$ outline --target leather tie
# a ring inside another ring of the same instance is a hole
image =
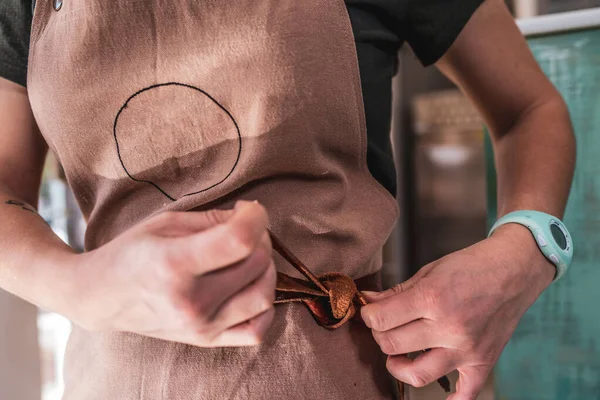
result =
[[[340,273],[330,273],[317,277],[290,251],[282,243],[273,233],[269,232],[273,248],[278,253],[293,267],[306,278],[306,280],[295,278],[277,271],[276,296],[274,304],[294,302],[300,302],[306,305],[318,324],[328,329],[334,330],[340,327],[356,315],[360,308],[369,303],[359,289],[361,283],[372,282],[373,275],[356,280]],[[441,387],[448,393],[450,392],[450,384],[449,379],[445,376],[437,380]],[[400,400],[405,400],[405,390],[403,382],[397,381]]]

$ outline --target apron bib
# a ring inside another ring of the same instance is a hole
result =
[[[140,221],[161,212],[230,208],[237,199],[259,200],[269,212],[271,230],[317,275],[338,272],[360,279],[381,269],[381,250],[399,214],[394,198],[370,176],[366,163],[366,129],[356,51],[349,18],[343,0],[242,0],[231,2],[212,0],[139,0],[117,1],[81,0],[37,0],[32,31],[28,75],[28,91],[34,114],[43,136],[61,163],[88,224],[85,241],[87,250],[97,248]],[[274,322],[263,344],[250,348],[205,349],[126,333],[91,333],[74,326],[65,358],[65,400],[311,399],[390,399],[393,385],[385,368],[385,359],[367,328],[352,321],[333,331],[321,328],[302,304],[278,304]],[[278,271],[299,278],[298,274],[282,257],[274,255]]]

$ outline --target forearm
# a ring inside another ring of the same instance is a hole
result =
[[[0,226],[0,288],[12,293],[40,307],[61,313],[68,316],[77,302],[73,295],[75,275],[73,269],[68,263],[73,257],[74,251],[53,233],[51,229],[31,205],[27,204],[8,189],[0,185],[0,213],[2,222]]]
[[[560,98],[555,98],[530,109],[521,116],[507,133],[499,136],[494,142],[498,183],[498,216],[517,210],[528,209],[541,211],[562,218],[571,186],[575,162],[575,141],[568,111]]]
[[[559,97],[526,111],[504,135],[496,136],[494,142],[497,174],[498,178],[498,217],[517,210],[537,210],[562,218],[566,205],[573,176],[575,161],[575,141],[568,111]],[[534,291],[539,294],[550,284],[555,275],[556,269],[540,252],[531,233],[521,225],[509,224],[501,227],[494,236],[502,241],[511,243],[511,249],[530,261],[523,264],[527,268],[520,273],[535,274],[539,288]]]

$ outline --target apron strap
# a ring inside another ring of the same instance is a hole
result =
[[[280,272],[277,273],[276,296],[275,304],[294,302],[302,302],[308,307],[318,324],[328,329],[335,329],[341,326],[355,315],[358,308],[368,303],[358,288],[357,282],[362,286],[375,280],[377,274],[373,274],[356,281],[345,275],[337,273],[330,273],[317,277],[289,250],[282,243],[273,233],[269,232],[274,250],[282,256],[293,267],[306,278],[306,280],[295,278]]]

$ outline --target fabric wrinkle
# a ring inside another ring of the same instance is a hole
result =
[[[75,15],[52,11],[50,2],[38,2],[33,30],[29,84],[31,106],[42,134],[53,150],[57,148],[65,174],[87,221],[85,250],[95,250],[145,219],[166,211],[189,211],[231,207],[239,200],[257,200],[269,211],[269,227],[318,276],[331,276],[333,285],[346,286],[336,273],[355,279],[380,271],[382,247],[394,226],[395,212],[389,193],[372,189],[372,177],[365,163],[366,137],[357,58],[350,21],[343,0],[244,0],[232,2],[178,0],[171,2],[152,0],[134,3],[108,3],[97,0],[68,0],[62,10],[80,9]],[[374,400],[390,398],[392,392],[382,392],[378,377],[388,377],[373,337],[357,324],[347,323],[332,333],[318,324],[304,304],[280,304],[263,343],[257,348],[203,348],[116,332],[101,335],[74,328],[65,360],[65,400],[101,400],[105,399],[224,400],[230,395],[250,400],[322,398],[325,392],[330,400],[346,400],[353,395]],[[333,303],[338,317],[351,317],[349,301],[335,297]],[[278,256],[274,260],[279,273],[293,273],[293,268]],[[95,373],[91,376],[80,368],[82,364]],[[70,74],[47,74],[60,69]]]

